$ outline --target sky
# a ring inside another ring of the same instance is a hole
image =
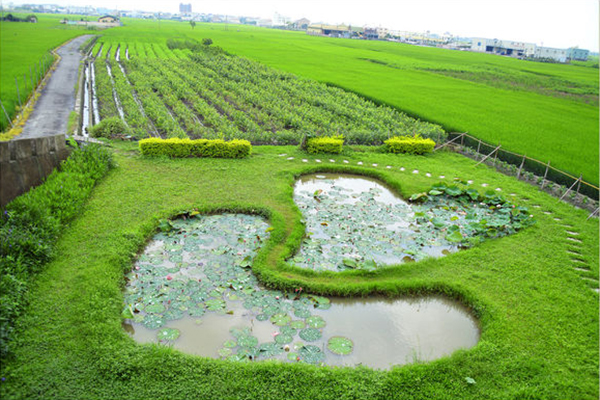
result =
[[[381,26],[389,29],[442,34],[448,32],[456,36],[493,38],[534,43],[543,46],[565,48],[576,46],[596,52],[599,48],[599,0],[387,0],[254,0],[189,0],[167,1],[143,0],[13,0],[15,4],[28,3],[104,7],[111,9],[178,12],[180,2],[191,3],[193,12],[259,17],[271,19],[275,12],[293,20],[306,18],[313,22],[342,23],[357,26]],[[2,1],[5,5],[10,2]]]

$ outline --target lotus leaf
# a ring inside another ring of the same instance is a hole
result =
[[[275,342],[278,344],[282,344],[280,345],[291,343],[293,340],[293,336],[288,334],[281,333],[275,336]]]
[[[274,314],[270,319],[271,323],[278,326],[284,326],[288,324],[291,321],[292,317],[286,314]]]
[[[221,348],[220,350],[219,348],[218,354],[223,358],[230,356],[233,352],[231,348]]]
[[[164,312],[165,312],[166,307],[162,304],[158,303],[156,304],[152,304],[148,305],[145,307],[145,311],[148,313],[156,314],[160,314]]]
[[[310,327],[300,330],[299,337],[308,342],[316,341],[317,340],[321,338],[322,334],[320,330],[316,328]]]
[[[332,352],[339,355],[347,355],[353,352],[353,342],[349,339],[344,337],[338,336],[334,336],[329,339],[327,346],[328,349]]]
[[[289,352],[287,355],[287,359],[291,361],[298,361],[299,359],[299,354],[295,352]]]
[[[257,346],[258,342],[257,338],[251,335],[243,335],[239,337],[237,339],[238,346],[246,348],[249,348]]]
[[[259,347],[259,356],[265,358],[270,358],[280,354],[284,351],[281,345],[271,342],[267,342],[269,343],[262,343]]]
[[[292,321],[291,321],[289,326],[294,329],[301,329],[305,328],[306,325],[304,321],[300,320],[294,320]]]
[[[206,309],[209,311],[220,311],[225,309],[226,305],[225,301],[221,299],[211,299],[206,301]]]
[[[311,316],[306,319],[306,323],[309,327],[316,328],[322,328],[326,326],[326,321],[320,316]]]
[[[301,360],[307,363],[313,364],[317,364],[322,363],[325,359],[325,355],[318,346],[311,345],[307,345],[300,348],[299,352],[299,356]]]
[[[164,325],[166,321],[165,320],[162,316],[151,314],[146,314],[148,315],[144,316],[143,323],[148,329],[156,329]]]
[[[177,339],[180,335],[180,331],[178,329],[172,328],[164,328],[160,330],[159,329],[157,336],[160,341],[173,341]]]

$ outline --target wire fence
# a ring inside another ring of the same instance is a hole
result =
[[[598,201],[600,197],[600,191],[599,187],[583,180],[582,175],[578,176],[574,176],[570,174],[552,166],[550,161],[544,162],[527,156],[503,149],[500,145],[493,145],[485,142],[466,133],[458,133],[454,132],[448,134],[448,141],[437,146],[436,150],[452,145],[470,149],[477,160],[481,162],[491,159],[495,160],[499,160],[508,164],[510,169],[516,174],[518,178],[527,175],[535,179],[542,189],[548,185],[558,184],[566,188],[566,192],[571,192],[581,194],[594,200]]]

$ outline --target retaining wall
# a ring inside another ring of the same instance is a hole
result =
[[[0,207],[3,207],[16,197],[26,192],[31,188],[42,183],[46,177],[68,157],[70,152],[66,145],[65,134],[25,139],[15,139],[5,142],[0,142]]]

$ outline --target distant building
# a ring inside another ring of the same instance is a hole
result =
[[[535,51],[534,58],[539,59],[546,60],[550,60],[562,63],[566,63],[567,61],[568,50],[564,49],[553,48],[545,47],[536,47]]]
[[[105,15],[99,18],[98,17],[98,22],[101,23],[107,24],[111,24],[115,23],[119,21],[119,18],[109,15]]]
[[[306,19],[307,18],[303,18],[298,20],[293,23],[295,29],[303,30],[307,30],[307,29],[310,24],[310,20]]]
[[[187,14],[192,13],[192,7],[191,3],[186,4],[180,3],[179,6],[179,12],[182,14]]]
[[[307,31],[308,35],[321,36],[325,36],[343,38],[348,38],[352,37],[352,30],[350,26],[342,25],[334,25],[317,24],[308,26]]]
[[[567,59],[570,61],[587,61],[589,56],[589,50],[581,49],[580,49],[576,47],[572,47],[567,50]]]
[[[496,39],[476,38],[472,38],[471,51],[492,53],[502,55],[518,57],[531,57],[535,56],[536,45],[533,43],[520,42]]]
[[[363,31],[363,38],[367,40],[378,40],[379,38],[379,36],[377,28],[373,28],[365,27]]]

